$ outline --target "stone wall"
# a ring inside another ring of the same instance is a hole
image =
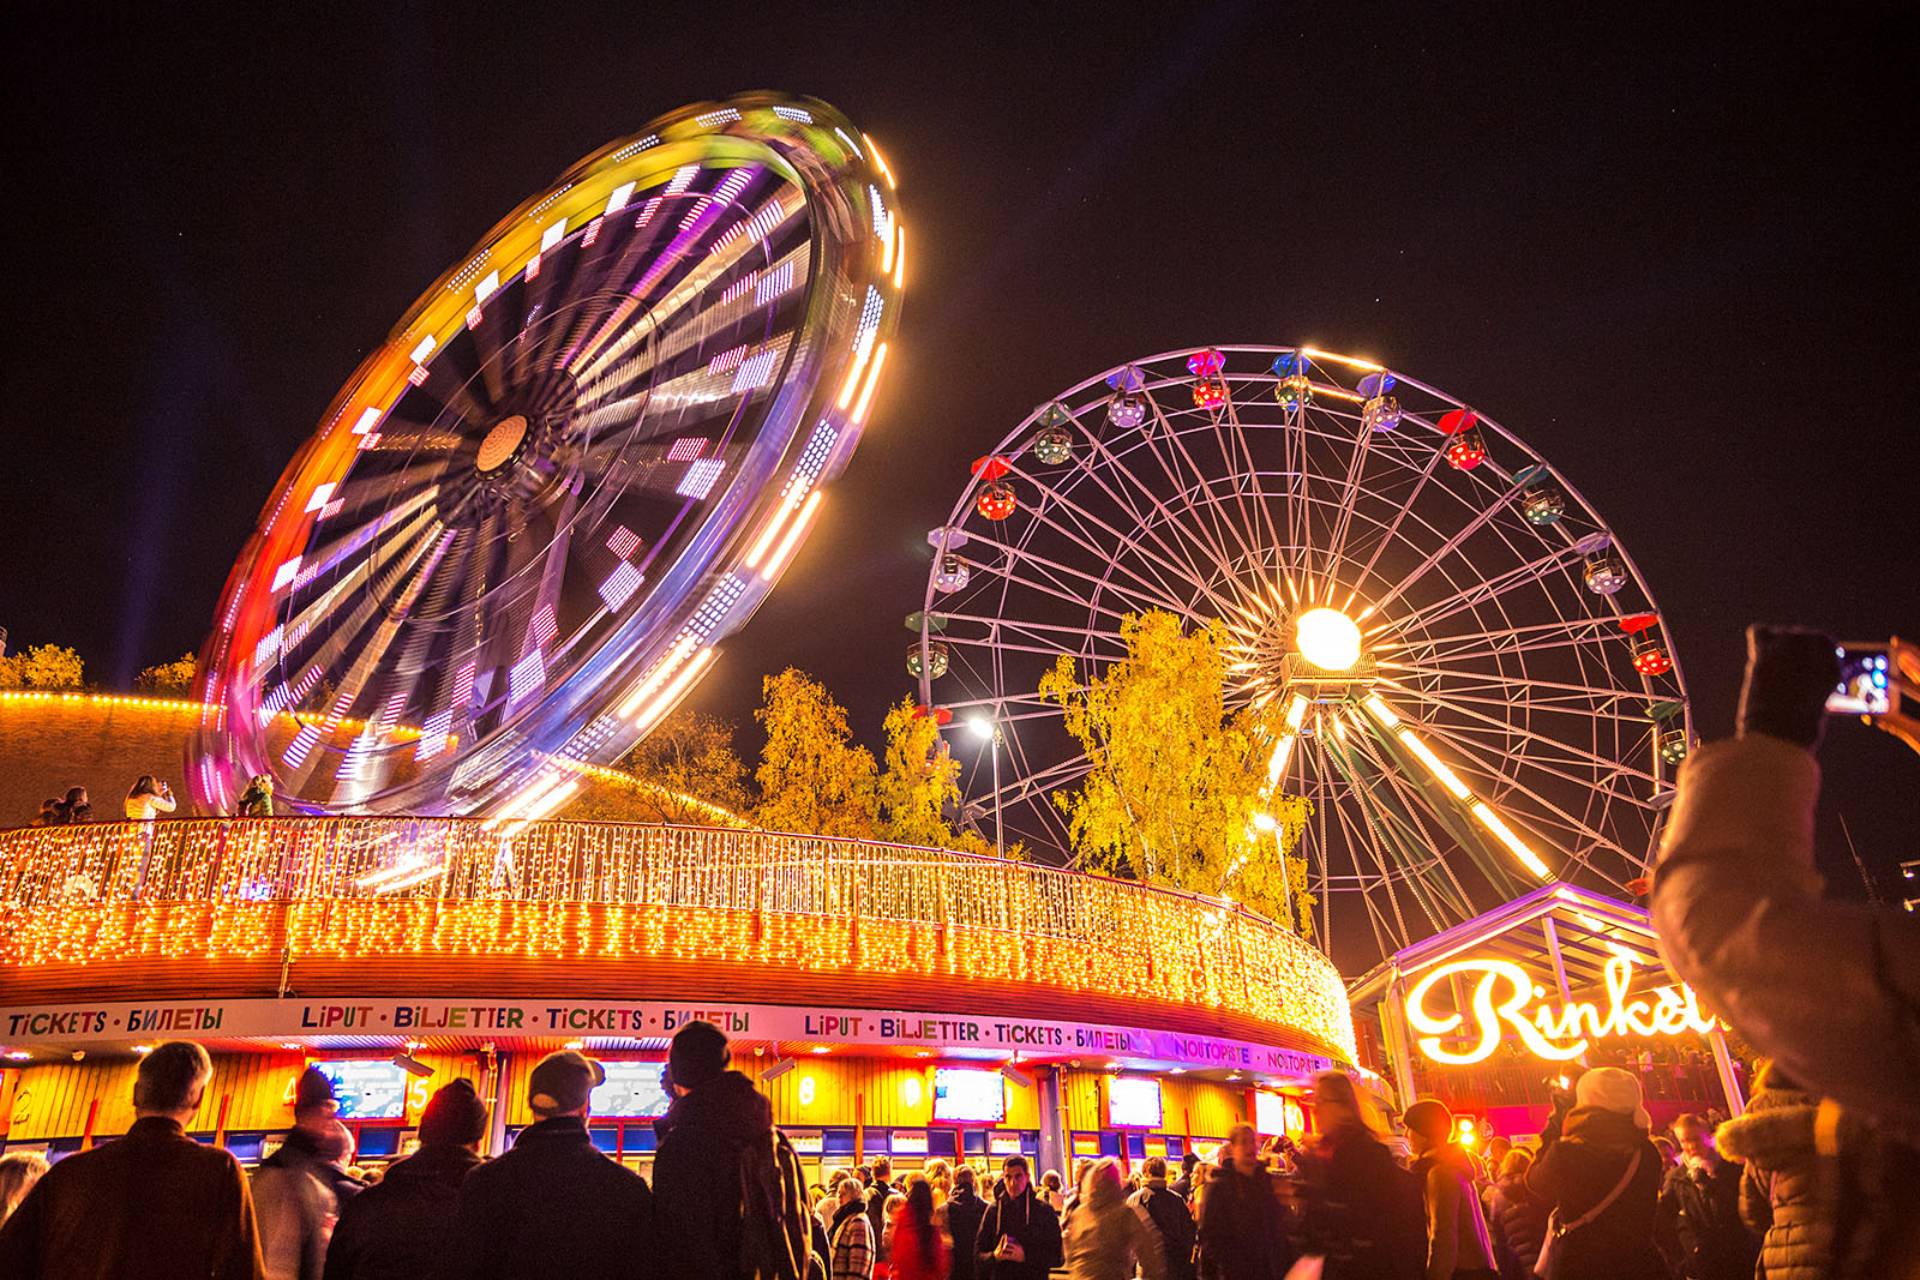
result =
[[[0,697],[0,828],[26,825],[37,813],[43,798],[63,796],[71,785],[87,786],[97,820],[120,820],[124,796],[141,774],[151,773],[171,784],[185,812],[187,804],[183,773],[186,741],[197,719],[195,710],[165,708],[134,698],[118,705],[107,699],[48,702]]]

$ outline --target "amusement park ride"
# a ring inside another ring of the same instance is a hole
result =
[[[589,770],[619,758],[686,695],[779,579],[860,437],[898,318],[907,249],[892,173],[873,141],[819,101],[756,95],[680,110],[582,160],[500,222],[424,294],[347,382],[279,481],[228,581],[200,665],[189,781],[201,812],[228,813],[251,777],[267,774],[284,809],[303,815],[443,815],[522,825],[561,810]],[[1375,940],[1389,949],[1552,878],[1625,884],[1644,872],[1690,733],[1685,687],[1653,598],[1607,522],[1518,437],[1458,399],[1372,362],[1303,347],[1236,346],[1173,351],[1096,374],[1045,403],[986,454],[940,529],[907,663],[929,711],[986,729],[995,767],[970,801],[1031,847],[1070,848],[1054,795],[1089,767],[1038,682],[1061,654],[1094,676],[1123,655],[1121,620],[1148,609],[1226,628],[1233,656],[1229,706],[1273,707],[1268,787],[1313,805],[1302,845],[1320,905],[1319,944],[1356,901]]]

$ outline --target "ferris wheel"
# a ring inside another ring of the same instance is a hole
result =
[[[866,423],[899,310],[906,247],[891,173],[876,146],[826,103],[761,94],[681,109],[584,158],[502,220],[423,294],[344,386],[279,481],[226,584],[196,683],[205,711],[190,751],[189,778],[201,809],[227,813],[249,776],[265,774],[296,813],[473,813],[532,818],[556,810],[579,785],[579,765],[611,762],[671,709],[714,659],[716,644],[746,621],[790,561]]]
[[[1224,629],[1228,708],[1273,707],[1265,752],[1271,793],[1312,802],[1298,848],[1318,899],[1317,937],[1359,928],[1387,951],[1556,878],[1620,887],[1646,870],[1677,766],[1691,742],[1685,686],[1653,597],[1610,526],[1548,463],[1495,421],[1435,388],[1367,361],[1308,348],[1245,346],[1175,351],[1102,372],[1041,406],[978,461],[946,524],[927,535],[935,553],[906,659],[927,708],[943,722],[970,723],[984,740],[967,786],[969,813],[1031,846],[1073,854],[1058,796],[1091,768],[1040,680],[1063,654],[1087,681],[1126,656],[1122,623],[1149,610]]]

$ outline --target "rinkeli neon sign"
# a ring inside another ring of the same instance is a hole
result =
[[[1606,1005],[1575,1000],[1558,1009],[1545,1003],[1532,1004],[1546,993],[1519,964],[1499,959],[1463,959],[1442,965],[1425,975],[1408,994],[1404,1008],[1421,1052],[1434,1061],[1456,1065],[1475,1064],[1491,1055],[1509,1028],[1535,1056],[1552,1061],[1572,1060],[1586,1052],[1592,1039],[1626,1036],[1644,1037],[1713,1032],[1717,1020],[1701,1011],[1693,991],[1684,985],[1655,987],[1649,997],[1628,997],[1635,961],[1618,953],[1605,964]],[[1436,1014],[1427,1009],[1427,997],[1434,986],[1457,975],[1480,974],[1469,1001],[1477,1042],[1459,1051],[1443,1048],[1443,1038],[1456,1037],[1468,1016],[1460,1012]]]

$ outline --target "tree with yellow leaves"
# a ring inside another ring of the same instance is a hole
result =
[[[146,668],[140,672],[135,681],[136,686],[144,691],[158,693],[186,693],[190,688],[196,672],[196,655],[190,651],[175,660]]]
[[[1270,795],[1265,766],[1275,727],[1254,710],[1227,712],[1225,634],[1217,624],[1186,633],[1175,615],[1157,610],[1125,618],[1120,628],[1127,655],[1083,683],[1072,658],[1063,654],[1039,685],[1042,695],[1062,708],[1064,727],[1083,747],[1091,768],[1080,788],[1054,797],[1068,818],[1070,835],[1085,864],[1153,883],[1234,899],[1305,934],[1310,933],[1313,898],[1306,891],[1304,860],[1292,856],[1311,808],[1303,798]]]
[[[953,848],[956,838],[944,815],[947,808],[959,800],[959,763],[952,759],[940,737],[938,723],[931,717],[918,714],[912,699],[905,697],[887,712],[883,725],[885,735],[884,770],[877,779],[876,794],[881,836],[903,844]]]
[[[84,661],[74,649],[64,646],[44,644],[29,647],[15,654],[0,656],[0,688],[26,688],[48,690],[72,689],[81,687],[84,671]]]
[[[845,708],[836,702],[818,680],[792,667],[763,679],[763,704],[754,714],[768,736],[755,774],[762,800],[754,816],[756,823],[767,830],[826,835],[872,838],[878,825],[875,794],[877,769],[872,753],[852,742]]]

